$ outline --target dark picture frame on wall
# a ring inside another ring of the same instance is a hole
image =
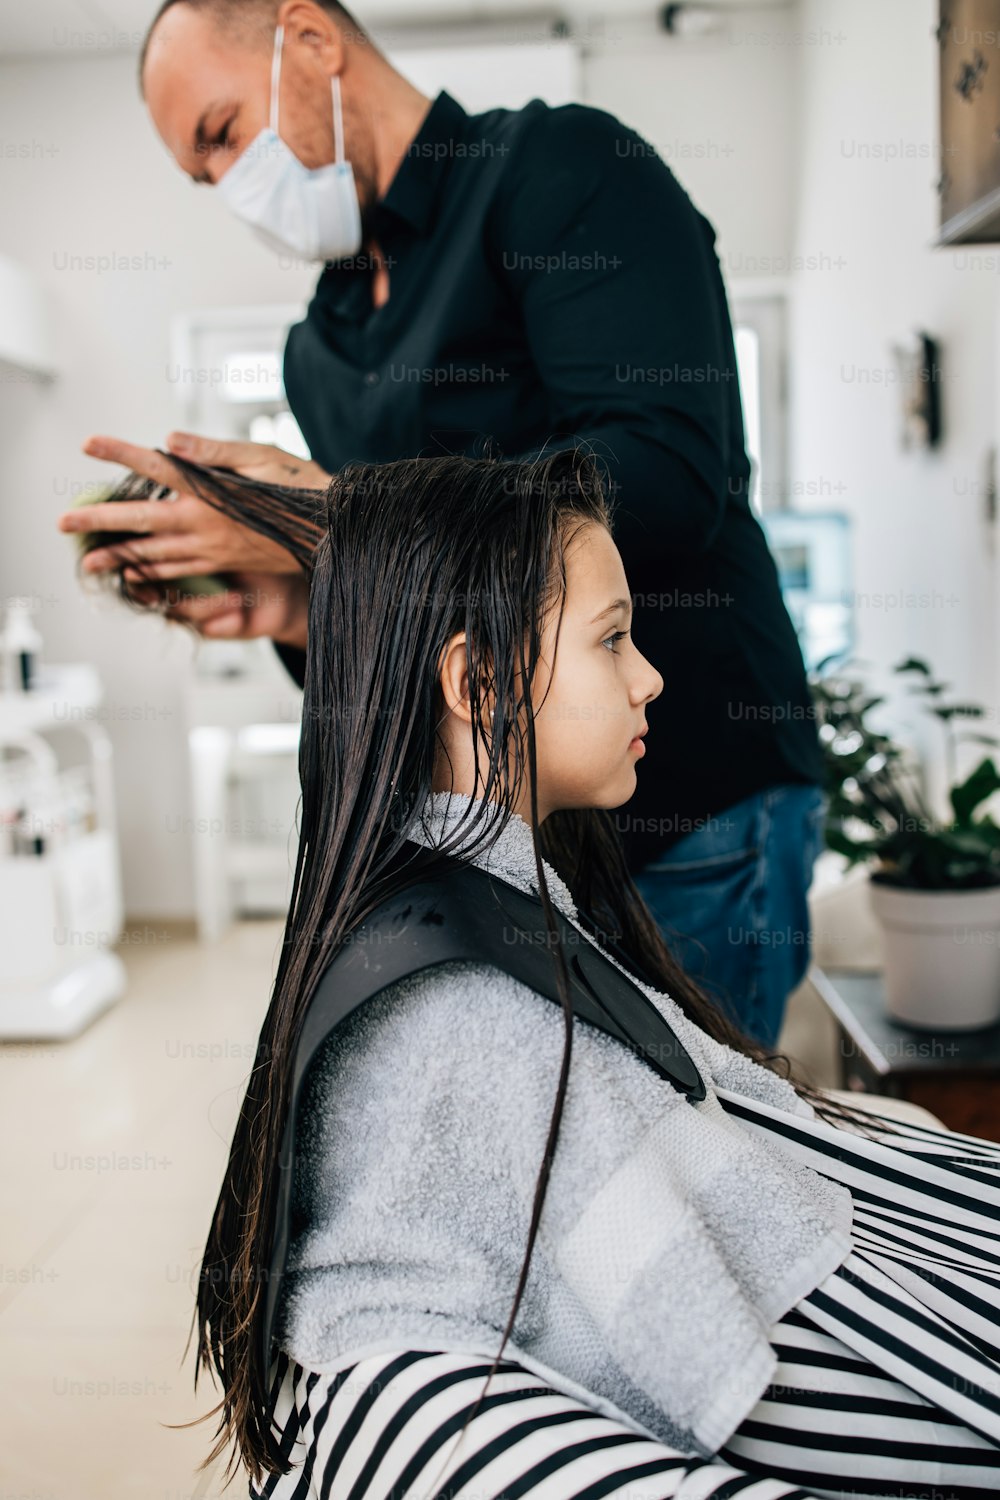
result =
[[[945,245],[1000,242],[1000,0],[939,0],[938,44],[939,48],[939,116],[940,172],[938,187],[940,211],[938,244]]]

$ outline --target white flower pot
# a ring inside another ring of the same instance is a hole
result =
[[[989,1026],[1000,1020],[1000,886],[956,892],[911,890],[869,881],[870,903],[882,933],[887,1010],[891,1016],[909,1026],[937,1030],[967,1030]]]

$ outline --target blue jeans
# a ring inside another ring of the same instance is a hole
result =
[[[682,838],[636,876],[636,884],[671,950],[687,973],[709,993],[744,1033],[770,1050],[776,1045],[788,996],[805,975],[810,959],[810,923],[806,898],[814,863],[824,845],[825,794],[816,785],[790,784],[771,787],[705,819],[704,826]]]

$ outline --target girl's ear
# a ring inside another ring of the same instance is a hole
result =
[[[443,649],[439,657],[438,678],[441,688],[446,715],[452,714],[466,722],[471,722],[471,707],[469,699],[469,682],[466,646],[466,632],[462,631],[452,636]]]

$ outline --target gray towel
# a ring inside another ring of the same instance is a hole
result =
[[[714,1454],[760,1397],[777,1363],[766,1334],[771,1324],[839,1265],[851,1249],[850,1191],[802,1165],[725,1113],[713,1090],[719,1086],[776,1108],[813,1114],[784,1080],[705,1035],[668,996],[643,986],[687,1045],[708,1086],[707,1099],[694,1106],[617,1041],[583,1022],[575,1022],[570,1082],[531,1271],[507,1350],[556,1384],[687,1453]],[[375,1347],[460,1348],[495,1354],[513,1300],[558,1077],[565,1025],[560,1009],[492,966],[457,961],[402,981],[371,1001],[322,1048],[304,1086],[296,1138],[295,1223],[277,1329],[280,1345],[307,1368],[335,1369]],[[530,827],[515,815],[477,862],[525,889],[537,889]],[[468,797],[440,793],[429,799],[409,836],[439,844],[474,807]],[[552,899],[572,922],[577,916],[567,887],[546,867]]]

